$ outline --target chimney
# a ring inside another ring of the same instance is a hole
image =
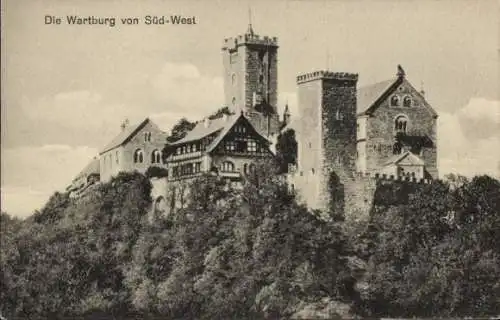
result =
[[[227,122],[228,118],[228,116],[225,112],[222,116],[223,121],[226,122]]]
[[[204,127],[207,128],[208,128],[210,124],[210,120],[208,117],[204,119]]]
[[[127,119],[125,119],[120,126],[122,131],[126,129],[127,128],[129,124],[129,120]]]

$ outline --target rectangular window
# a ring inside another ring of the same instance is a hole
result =
[[[201,170],[201,162],[197,162],[193,165],[195,166],[194,169],[195,173],[199,173]]]
[[[225,150],[228,151],[235,151],[236,149],[236,145],[235,141],[226,141],[225,144]]]
[[[247,144],[247,151],[250,152],[256,152],[257,150],[257,145],[256,141],[252,140],[249,140]]]

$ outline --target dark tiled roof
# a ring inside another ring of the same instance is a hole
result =
[[[180,145],[188,142],[200,140],[201,139],[216,132],[220,131],[226,128],[231,128],[234,124],[239,118],[239,115],[227,115],[227,117],[222,117],[210,120],[209,119],[207,124],[204,120],[198,122],[194,128],[191,131],[187,132],[186,136],[183,138],[170,144],[171,145]]]
[[[114,139],[103,148],[102,147],[101,151],[98,153],[101,154],[120,146],[127,142],[140,130],[150,121],[148,117],[140,123],[133,125],[131,125],[122,130]]]
[[[393,79],[387,80],[370,85],[359,88],[357,92],[357,113],[360,114],[365,112],[399,79]]]
[[[212,134],[217,133],[216,137],[206,149],[207,152],[211,152],[222,140],[235,124],[241,119],[246,120],[251,127],[254,128],[256,134],[263,140],[268,141],[265,137],[256,130],[248,119],[246,119],[244,115],[240,114],[241,115],[229,115],[225,117],[218,118],[210,120],[207,124],[203,121],[198,122],[194,128],[187,133],[185,137],[169,145],[172,146],[181,145],[185,143],[196,141],[201,139]]]

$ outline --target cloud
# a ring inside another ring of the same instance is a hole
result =
[[[457,113],[461,126],[464,132],[468,137],[481,139],[493,137],[498,135],[500,126],[500,101],[489,100],[481,98],[472,98],[466,106],[460,109]]]
[[[148,80],[137,86],[135,92],[113,97],[89,90],[68,91],[38,98],[22,97],[21,106],[23,123],[31,123],[24,130],[18,130],[16,137],[17,145],[24,141],[32,141],[36,143],[44,143],[81,144],[101,147],[114,137],[119,131],[120,124],[126,118],[132,123],[137,123],[148,117],[161,120],[165,125],[159,124],[161,128],[168,131],[177,120],[184,116],[191,120],[198,120],[220,108],[224,101],[222,78],[202,74],[195,65],[187,63],[176,64],[168,62],[161,66],[156,73],[152,73],[145,76]]]
[[[113,104],[106,102],[100,94],[93,92],[83,90],[79,91],[62,92],[51,96],[43,97],[34,101],[26,97],[23,97],[21,105],[25,114],[32,119],[40,121],[49,121],[68,125],[75,128],[100,126],[105,119],[115,119],[117,115],[126,113],[124,105]]]
[[[498,119],[500,102],[475,98],[470,100],[468,104],[461,108],[456,113],[447,113],[441,112],[438,121],[438,149],[439,169],[442,176],[448,173],[458,173],[463,175],[470,176],[481,174],[487,174],[500,177],[499,155],[498,150],[500,145]],[[471,132],[477,132],[472,135]]]
[[[202,75],[196,66],[187,63],[181,64],[175,64],[167,62],[163,66],[158,74],[151,79],[151,83],[156,98],[167,107],[165,112],[177,112],[181,109],[184,113],[191,114],[196,114],[201,117],[216,110],[223,105],[224,101],[223,80],[219,77],[213,77]]]
[[[472,98],[467,105],[459,110],[457,114],[460,118],[467,119],[477,119],[483,121],[491,122],[500,125],[500,101],[490,100],[482,98]]]
[[[46,200],[55,190],[63,190],[71,181],[97,153],[97,149],[84,146],[74,147],[66,145],[45,145],[38,147],[23,147],[7,149],[2,150],[2,174],[1,179],[2,191],[2,209],[12,214],[16,215],[30,213]]]

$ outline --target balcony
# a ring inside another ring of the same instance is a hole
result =
[[[178,181],[182,180],[193,179],[201,176],[206,173],[204,172],[199,172],[195,173],[188,174],[182,175],[180,175],[172,177],[169,176],[168,179],[168,181]]]
[[[195,151],[197,152],[193,152],[182,154],[177,155],[177,154],[170,155],[167,159],[167,162],[171,162],[178,161],[186,160],[196,158],[198,158],[202,156],[202,151]]]
[[[220,177],[233,179],[237,179],[241,178],[241,173],[237,171],[219,171],[218,174]]]

